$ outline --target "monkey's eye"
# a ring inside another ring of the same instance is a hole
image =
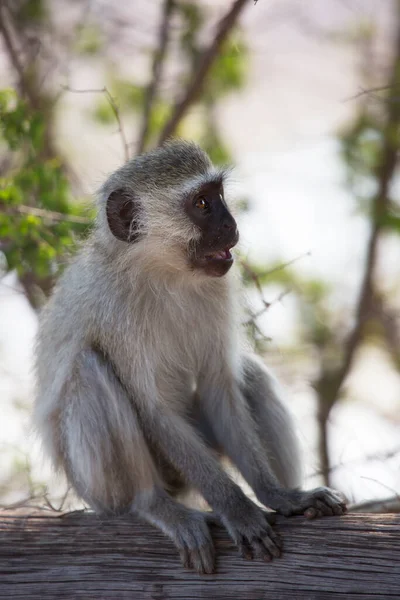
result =
[[[209,209],[210,208],[210,204],[208,200],[207,200],[205,196],[200,196],[195,200],[195,204],[196,208],[201,209],[199,210],[205,211]]]

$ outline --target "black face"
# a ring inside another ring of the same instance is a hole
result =
[[[239,235],[236,223],[224,201],[222,184],[213,182],[202,185],[201,190],[187,198],[185,202],[185,211],[193,223],[198,226],[202,233],[201,239],[197,243],[190,256],[190,261],[193,268],[201,269],[210,276],[219,277],[225,275],[233,264],[233,258],[229,250],[238,243]]]

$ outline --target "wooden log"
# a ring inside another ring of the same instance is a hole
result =
[[[282,557],[267,564],[258,560],[246,561],[240,557],[226,533],[218,528],[213,528],[217,551],[217,569],[215,575],[200,576],[181,567],[176,550],[168,539],[155,529],[132,518],[103,519],[90,513],[16,515],[3,511],[0,515],[0,599],[20,600],[94,599],[99,600],[178,600],[206,599],[287,600],[327,600],[333,598],[370,600],[400,598],[400,514],[353,514],[310,521],[300,517],[292,519],[278,518],[276,528],[284,537],[285,551]]]

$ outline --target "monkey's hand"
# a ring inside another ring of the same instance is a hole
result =
[[[174,525],[172,536],[179,552],[182,564],[186,568],[195,570],[200,574],[210,574],[214,572],[215,560],[215,553],[214,544],[207,523],[206,515],[204,515],[199,511],[193,511],[190,520],[186,521],[183,519]]]
[[[281,506],[274,507],[277,512],[287,517],[291,516],[304,514],[308,518],[314,518],[324,516],[340,515],[344,514],[347,510],[344,497],[337,491],[324,487],[320,487],[310,491],[290,490],[283,500]]]
[[[271,561],[273,557],[277,557],[281,556],[282,544],[281,538],[274,531],[269,523],[272,519],[268,513],[261,509],[250,500],[245,498],[243,502],[238,503],[235,507],[220,516],[221,521],[227,530],[230,536],[237,546],[243,558],[250,559],[254,556],[267,562]]]

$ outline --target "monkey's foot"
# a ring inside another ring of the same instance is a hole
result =
[[[250,559],[254,557],[260,558],[266,562],[270,561],[275,557],[280,557],[283,545],[280,537],[272,528],[269,522],[273,520],[270,515],[252,503],[244,510],[234,516],[221,515],[221,521],[227,530],[229,534],[238,547],[239,551],[243,558]]]
[[[336,491],[325,487],[320,487],[310,491],[302,491],[294,490],[289,493],[289,496],[282,506],[277,509],[277,512],[287,517],[291,516],[304,514],[309,519],[324,516],[343,515],[347,510],[346,504],[343,495]]]
[[[174,524],[173,538],[179,552],[183,566],[186,568],[192,568],[200,574],[210,574],[214,572],[215,560],[215,550],[213,541],[205,518],[200,512],[194,511],[192,515],[187,521]]]

